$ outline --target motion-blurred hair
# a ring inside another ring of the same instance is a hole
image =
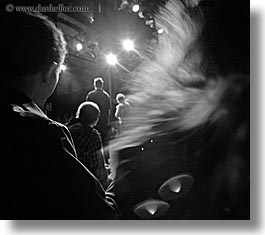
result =
[[[158,28],[163,28],[164,32],[158,37],[159,42],[153,50],[150,56],[145,59],[137,70],[133,73],[128,87],[130,95],[129,98],[133,106],[130,116],[126,117],[124,121],[124,130],[121,136],[115,139],[112,143],[112,150],[117,151],[125,148],[139,145],[151,138],[176,132],[183,132],[192,130],[206,124],[217,123],[229,123],[233,119],[234,127],[238,127],[237,119],[240,118],[247,120],[247,116],[243,116],[239,113],[243,110],[249,111],[248,106],[248,96],[246,102],[241,103],[248,91],[249,87],[249,77],[236,74],[231,75],[225,78],[221,76],[207,77],[205,71],[204,60],[199,41],[203,25],[203,17],[199,9],[192,9],[192,15],[181,1],[175,1],[171,0],[160,11],[156,18],[156,23]],[[224,128],[231,128],[227,126]]]

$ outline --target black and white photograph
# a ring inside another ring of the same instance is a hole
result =
[[[70,221],[95,221],[104,221],[113,228],[113,221],[151,223],[151,227],[162,221],[186,221],[182,227],[189,227],[189,222],[204,221],[208,224],[224,221],[241,221],[246,228],[261,215],[257,211],[261,192],[259,186],[251,184],[260,182],[259,138],[261,114],[260,87],[262,83],[259,72],[260,59],[255,57],[250,64],[251,50],[259,54],[259,27],[252,24],[260,17],[259,13],[250,13],[250,1],[200,0],[6,0],[1,2],[1,88],[1,147],[0,220],[10,220],[14,230],[26,229],[29,220],[34,228],[34,221]],[[251,134],[250,114],[254,116],[254,125],[255,137]],[[255,63],[254,70],[250,84],[250,65]],[[249,40],[253,38],[255,46]]]

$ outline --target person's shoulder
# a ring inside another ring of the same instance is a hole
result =
[[[11,105],[12,109],[10,109],[8,116],[9,120],[8,121],[12,123],[12,127],[15,131],[19,130],[22,134],[23,133],[29,137],[33,138],[40,139],[54,140],[57,138],[63,138],[61,137],[70,138],[70,133],[66,126],[58,122],[53,120],[48,117],[35,105],[30,104],[16,105]]]
[[[96,90],[91,90],[89,93],[88,91],[88,95],[95,94],[96,92]]]
[[[68,126],[67,126],[69,130],[72,135],[82,135],[80,134],[84,131],[81,123],[75,123],[75,124]]]
[[[87,99],[90,97],[94,96],[96,92],[95,90],[91,90],[93,91],[89,91],[86,96],[86,100]]]
[[[82,128],[82,124],[78,122],[76,123],[74,123],[70,125],[67,125],[67,126],[70,131],[70,132],[78,130],[81,130]]]
[[[25,103],[23,104],[10,104],[9,106],[7,118],[8,118],[13,121],[16,125],[25,126],[25,127],[30,129],[31,126],[32,128],[33,129],[37,129],[35,130],[44,129],[44,130],[50,125],[55,124],[54,121],[49,118],[35,105],[31,103]]]
[[[91,132],[94,137],[101,138],[100,132],[96,129],[94,128],[92,128]]]
[[[95,135],[100,135],[100,132],[95,128],[91,128],[91,132]]]
[[[46,130],[52,137],[57,138],[55,137],[60,138],[65,137],[70,138],[70,132],[68,128],[63,124],[51,119],[49,119],[48,124]]]
[[[104,90],[103,89],[103,93],[106,97],[110,98],[110,96],[108,92]]]

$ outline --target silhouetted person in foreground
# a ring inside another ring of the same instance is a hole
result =
[[[2,16],[1,37],[1,50],[3,59],[2,90],[1,94],[2,124],[6,126],[1,132],[1,159],[0,170],[1,182],[0,219],[113,219],[116,215],[113,205],[115,205],[112,199],[106,200],[105,192],[96,178],[78,161],[70,133],[65,126],[48,118],[42,111],[45,101],[53,92],[58,82],[60,71],[60,67],[64,61],[66,50],[66,45],[62,32],[58,30],[54,24],[45,17],[21,13],[10,13]]]

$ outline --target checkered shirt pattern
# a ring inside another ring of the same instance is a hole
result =
[[[97,177],[104,187],[107,183],[108,172],[105,167],[105,163],[101,138],[100,133],[95,129],[88,126],[84,127],[79,123],[69,126],[69,127],[74,143],[76,150],[78,159]]]

